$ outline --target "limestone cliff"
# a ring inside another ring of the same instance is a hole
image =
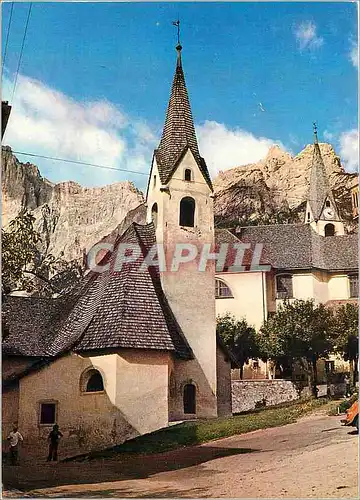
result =
[[[66,260],[81,259],[84,251],[107,235],[122,232],[134,220],[140,223],[145,221],[144,195],[129,182],[120,182],[100,188],[85,188],[74,182],[66,182],[54,184],[41,176],[37,167],[29,163],[23,164],[13,155],[9,146],[2,149],[2,217],[4,226],[25,207],[33,211],[36,218],[36,225],[42,236],[44,252],[59,256],[62,252]],[[294,157],[276,146],[272,147],[265,158],[257,163],[238,167],[220,173],[214,181],[215,197],[215,216],[217,225],[229,226],[259,221],[264,215],[291,211],[293,218],[300,223],[303,219],[312,158],[312,146],[310,145]],[[355,174],[346,174],[332,146],[328,144],[321,144],[320,148],[334,194],[349,232],[355,230],[351,212],[351,201],[349,188]]]
[[[84,249],[88,249],[105,235],[112,232],[114,228],[123,222],[128,213],[143,204],[143,194],[137,190],[131,182],[119,182],[104,187],[94,188],[85,188],[72,181],[53,184],[41,176],[37,167],[29,163],[23,164],[13,155],[9,147],[4,147],[2,151],[2,220],[4,226],[18,214],[22,208],[27,208],[33,212],[36,218],[36,226],[42,236],[43,251],[58,256],[63,252],[63,257],[68,261],[81,258]]]
[[[264,214],[275,213],[280,210],[288,210],[294,214],[297,221],[302,221],[304,217],[305,204],[309,183],[313,149],[313,145],[309,145],[295,157],[284,151],[277,146],[272,147],[265,158],[257,163],[238,167],[220,173],[214,181],[215,197],[215,216],[218,225],[234,225],[243,220],[245,224],[254,219]],[[342,216],[346,222],[348,231],[353,231],[355,227],[352,219],[351,208],[351,199],[349,189],[355,175],[345,173],[339,158],[330,144],[322,143],[320,147],[324,163],[329,176],[329,181],[332,188]]]

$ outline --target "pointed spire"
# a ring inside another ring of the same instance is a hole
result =
[[[155,151],[155,155],[161,180],[163,184],[167,183],[177,166],[179,161],[188,149],[190,149],[206,181],[212,189],[211,181],[205,161],[200,155],[192,115],[190,103],[186,86],[181,57],[182,47],[179,42],[176,47],[177,53],[177,57],[176,68],[174,77],[163,131],[159,146]]]
[[[326,170],[322,157],[320,147],[318,142],[317,127],[316,123],[314,123],[314,146],[311,170],[308,200],[310,204],[314,219],[317,221],[320,217],[325,204],[326,199],[329,198],[333,204],[334,207],[336,207],[330,187]]]

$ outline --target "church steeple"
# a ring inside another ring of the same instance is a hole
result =
[[[317,127],[314,122],[314,136],[313,153],[310,178],[310,183],[307,200],[306,215],[305,222],[312,224],[314,228],[321,234],[326,235],[326,227],[330,230],[337,234],[343,234],[344,230],[343,225],[340,219],[336,203],[331,190],[326,170],[321,153],[320,146],[318,140]]]
[[[190,361],[185,371],[183,364],[176,370],[176,359],[173,372],[175,392],[173,397],[169,399],[169,420],[183,420],[190,416],[185,413],[183,395],[184,388],[191,382],[196,390],[196,413],[198,417],[215,417],[217,413],[216,393],[217,389],[216,323],[214,286],[215,278],[215,262],[211,261],[204,271],[200,265],[200,252],[193,260],[177,268],[173,263],[183,245],[194,245],[197,249],[215,248],[214,237],[214,200],[210,177],[204,160],[200,155],[182,65],[182,49],[178,38],[176,67],[163,132],[158,149],[154,151],[149,179],[146,199],[147,209],[147,222],[154,222],[156,242],[163,251],[165,268],[160,271],[161,285],[170,307],[194,355],[194,359]],[[179,22],[174,23],[178,28],[179,37]]]
[[[330,188],[326,171],[323,161],[318,140],[316,124],[314,122],[314,143],[313,156],[311,170],[309,194],[308,198],[310,203],[314,220],[317,221],[320,217],[325,204],[326,198],[330,197],[332,202],[335,204]]]
[[[179,42],[176,48],[177,52],[177,59],[175,72],[163,131],[159,146],[155,153],[160,179],[163,184],[167,184],[177,167],[179,162],[189,148],[209,187],[212,189],[211,181],[205,161],[200,155],[192,115],[190,103],[186,86],[181,57],[182,47]]]

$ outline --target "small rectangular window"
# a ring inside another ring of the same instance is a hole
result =
[[[47,425],[52,425],[56,423],[56,403],[44,402],[45,403],[40,403],[40,424]]]
[[[184,179],[189,182],[192,181],[192,171],[189,169],[185,169]]]
[[[349,278],[350,296],[350,298],[358,298],[359,294],[358,279],[358,275],[350,275]]]
[[[327,373],[331,373],[335,371],[335,361],[325,361],[325,372]]]
[[[279,275],[277,276],[276,277],[276,295],[278,299],[294,298],[293,297],[293,291],[292,276],[290,275]]]
[[[153,180],[153,185],[155,188],[156,184],[156,175],[154,175]]]

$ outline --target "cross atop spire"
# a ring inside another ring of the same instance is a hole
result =
[[[208,185],[212,189],[211,181],[205,161],[200,155],[192,115],[190,103],[186,86],[181,57],[182,46],[179,43],[176,48],[177,52],[177,60],[175,73],[163,131],[159,146],[155,153],[156,160],[160,177],[163,184],[167,183],[176,169],[185,152],[189,149],[193,155]],[[174,25],[178,26],[178,20]]]
[[[180,20],[178,19],[177,21],[173,21],[173,25],[177,27],[177,45],[181,47],[180,40]]]

